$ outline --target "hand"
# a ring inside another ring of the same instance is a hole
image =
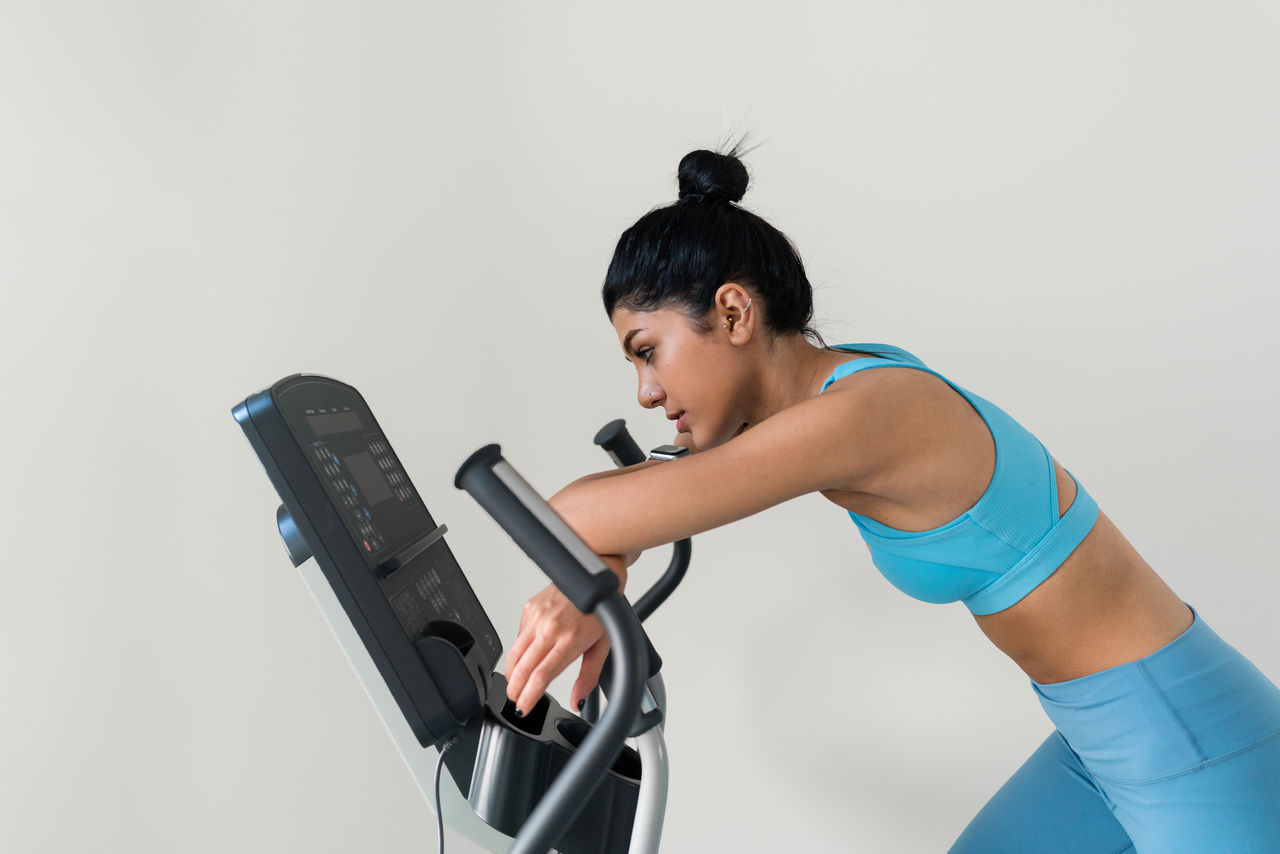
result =
[[[523,712],[531,711],[545,692],[549,683],[582,655],[582,663],[570,697],[571,708],[577,708],[596,686],[610,643],[596,617],[580,613],[555,586],[551,585],[530,599],[525,605],[517,638],[508,655],[506,670],[508,698]],[[605,560],[625,580],[625,569],[619,559]]]

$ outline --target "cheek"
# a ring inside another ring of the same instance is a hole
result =
[[[724,433],[735,419],[736,401],[729,387],[713,374],[700,377],[696,393],[699,406],[699,422],[705,430],[714,431],[717,435],[713,437],[708,436],[707,440],[717,444],[728,438]]]

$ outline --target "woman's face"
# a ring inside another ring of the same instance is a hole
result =
[[[675,421],[678,434],[689,434],[695,448],[707,449],[723,443],[741,431],[746,423],[744,401],[740,391],[746,378],[744,355],[731,343],[728,333],[714,321],[710,332],[700,333],[681,312],[671,309],[640,311],[616,308],[612,320],[625,356],[636,368],[638,375],[638,400],[642,407],[663,409],[668,418]]]

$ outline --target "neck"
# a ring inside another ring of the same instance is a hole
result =
[[[822,383],[836,366],[851,357],[847,352],[835,350],[823,350],[811,344],[800,334],[775,339],[771,348],[762,354],[757,371],[758,381],[756,387],[762,391],[750,414],[749,423],[753,424],[781,411],[820,394]]]

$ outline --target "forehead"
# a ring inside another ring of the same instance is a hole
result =
[[[629,333],[639,330],[659,332],[687,326],[687,320],[682,313],[672,309],[660,309],[644,311],[636,311],[619,307],[612,314],[611,321],[621,343]]]

